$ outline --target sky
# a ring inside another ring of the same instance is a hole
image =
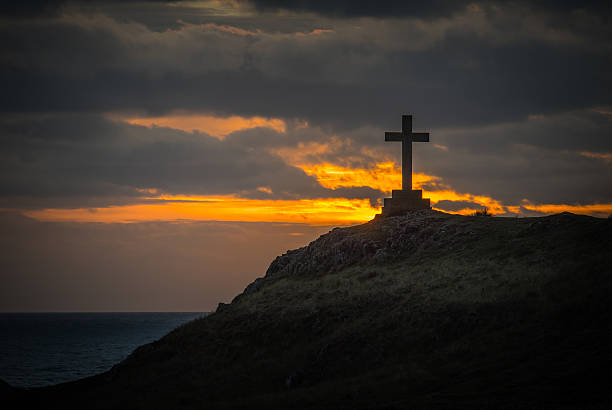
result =
[[[382,199],[401,186],[401,143],[384,143],[384,132],[401,130],[401,114],[413,114],[414,131],[430,132],[430,142],[413,144],[414,183],[439,211],[469,214],[486,206],[494,215],[512,217],[537,216],[566,211],[602,217],[612,214],[612,9],[608,2],[588,1],[344,1],[207,0],[203,1],[21,1],[0,5],[0,258],[0,311],[207,311],[231,299],[264,271],[276,255],[307,244],[332,228],[365,222],[380,212]]]

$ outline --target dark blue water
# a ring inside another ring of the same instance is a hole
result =
[[[136,347],[156,340],[180,325],[204,315],[203,313],[176,313],[0,313],[0,378],[16,387],[35,387],[55,384],[90,376],[107,370],[130,354]]]

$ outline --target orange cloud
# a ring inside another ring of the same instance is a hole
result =
[[[238,27],[225,25],[220,25],[213,23],[206,23],[199,26],[205,30],[214,30],[221,31],[236,35],[245,36],[252,36],[261,35],[263,32],[259,29],[254,30],[256,31],[251,31],[243,29]],[[181,21],[179,22],[185,26],[195,26],[195,25]]]
[[[207,115],[184,113],[177,112],[166,116],[158,117],[115,117],[115,119],[126,122],[130,124],[151,127],[164,127],[176,129],[188,132],[198,131],[222,139],[233,132],[241,130],[259,127],[266,127],[282,133],[286,132],[286,124],[283,120],[274,118],[233,116],[229,117],[218,117]]]
[[[367,186],[388,193],[395,189],[401,188],[402,179],[401,170],[394,162],[389,161],[377,163],[375,168],[368,169],[356,168],[348,168],[328,163],[307,165],[296,165],[308,174],[314,176],[322,186],[332,189],[343,187]],[[468,201],[480,205],[474,208],[466,208],[452,213],[465,214],[470,214],[486,206],[491,214],[502,214],[508,212],[518,212],[518,207],[511,207],[503,206],[499,201],[487,196],[456,192],[442,182],[441,178],[423,173],[413,173],[413,189],[423,189],[423,196],[429,198],[434,204],[442,200],[459,201]],[[319,150],[325,148],[318,146]],[[439,210],[446,211],[433,207]]]
[[[270,187],[260,186],[262,187],[258,187],[257,190],[258,191],[269,194],[273,194],[273,192]]]
[[[297,32],[294,34],[298,37],[314,36],[326,34],[330,33],[334,33],[334,30],[328,29],[315,29],[309,32]]]
[[[331,199],[273,200],[258,200],[244,199],[228,196],[195,197],[187,196],[158,196],[150,199],[151,203],[100,208],[30,210],[22,212],[27,216],[42,221],[68,221],[81,222],[124,223],[148,221],[179,221],[183,220],[198,221],[218,220],[229,221],[264,221],[271,222],[304,223],[315,225],[348,224],[364,222],[373,218],[379,209],[372,208],[368,200],[335,198]]]
[[[300,164],[296,165],[310,175],[314,176],[322,186],[331,189],[346,187],[367,186],[388,193],[401,187],[401,168],[391,161],[377,163],[375,168],[366,169],[360,168],[349,168],[329,163],[315,164]],[[491,214],[514,214],[519,215],[521,211],[521,205],[510,206],[503,204],[499,201],[489,196],[458,192],[442,182],[441,177],[419,173],[413,173],[413,189],[423,189],[423,197],[432,199],[433,209],[445,212],[466,215],[472,214],[476,211],[486,207]],[[524,209],[551,214],[565,211],[596,216],[606,216],[612,213],[612,204],[568,205],[562,204],[534,205],[527,202],[522,205]],[[436,203],[443,200],[469,202],[474,203],[475,207],[468,207],[455,211],[449,211],[435,207]],[[328,152],[331,148],[326,144],[304,146],[304,152]]]
[[[600,153],[584,151],[579,153],[581,154],[580,155],[591,158],[598,159],[602,160],[608,163],[608,162],[612,162],[612,153]]]
[[[325,143],[311,142],[306,143],[301,142],[295,147],[285,147],[272,149],[271,152],[279,156],[288,164],[300,167],[300,164],[307,164],[318,163],[317,156],[335,152],[342,146],[342,142],[335,137],[332,137],[329,142]]]
[[[448,147],[444,145],[438,144],[433,144],[434,147],[441,150],[446,151],[448,151]]]
[[[304,172],[317,178],[318,182],[323,186],[330,189],[336,189],[340,187],[352,187],[367,186],[385,192],[389,193],[394,189],[400,189],[402,182],[401,169],[392,162],[382,162],[376,164],[375,168],[368,169],[356,168],[348,168],[328,163],[308,165],[298,165]],[[439,180],[439,178],[421,173],[413,173],[413,184],[416,189],[420,188],[424,184]]]

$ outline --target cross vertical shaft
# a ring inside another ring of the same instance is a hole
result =
[[[412,129],[412,115],[403,115],[402,118],[402,190],[412,190],[412,141],[411,137]]]

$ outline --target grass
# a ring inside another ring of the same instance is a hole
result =
[[[490,214],[487,207],[485,207],[481,210],[478,210],[473,213],[473,216],[492,216],[491,212]]]

